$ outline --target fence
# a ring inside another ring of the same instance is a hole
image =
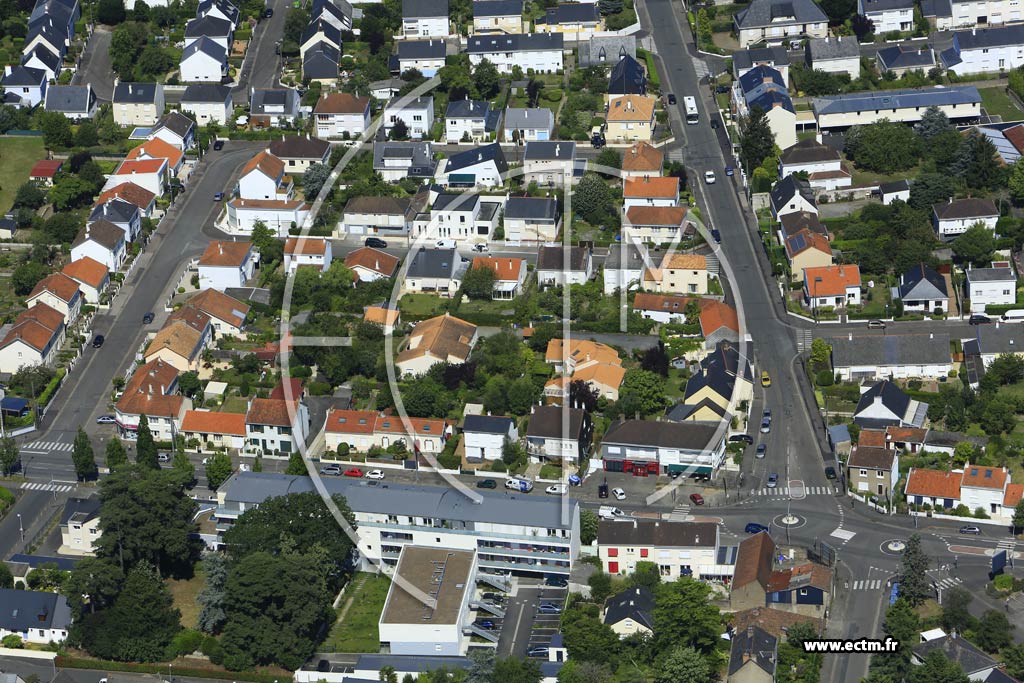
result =
[[[957,521],[972,525],[979,524],[993,526],[1010,527],[1010,522],[1006,520],[994,519],[983,519],[972,516],[965,516],[949,515],[931,512],[915,511],[910,510],[907,515],[914,517],[928,517],[938,519]]]

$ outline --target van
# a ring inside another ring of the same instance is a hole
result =
[[[1005,323],[1024,323],[1024,309],[1014,309],[1005,312],[1001,317],[1001,321]]]
[[[505,485],[507,489],[514,490],[525,493],[532,491],[533,487],[533,483],[529,480],[514,477],[506,479]]]
[[[618,508],[610,506],[600,506],[598,513],[599,518],[607,520],[612,520],[626,517],[625,514]]]

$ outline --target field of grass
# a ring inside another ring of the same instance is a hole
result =
[[[29,172],[35,163],[45,157],[45,149],[41,137],[6,137],[0,139],[0,211],[7,211],[11,206],[16,193],[19,186],[28,180]]]
[[[886,182],[891,182],[916,177],[921,169],[919,164],[909,169],[891,174],[885,174],[868,171],[861,169],[854,168],[852,173],[853,177],[853,185],[857,187],[875,185]]]
[[[351,597],[352,601],[342,619],[336,622],[322,648],[324,652],[369,653],[378,652],[380,648],[378,623],[383,610],[391,580],[384,576],[375,576],[368,574],[357,574],[352,579],[353,583],[342,600],[342,610]]]
[[[422,319],[442,314],[449,299],[443,299],[437,295],[425,293],[410,293],[402,296],[399,302],[399,307],[403,316],[411,316],[414,320]]]
[[[248,409],[248,399],[240,396],[227,396],[219,412],[234,413],[246,413]]]
[[[978,88],[982,99],[982,104],[986,111],[990,115],[997,115],[1001,117],[1003,121],[1015,121],[1024,118],[1024,112],[1017,108],[1005,91],[1004,87],[1000,83],[993,87]]]
[[[167,583],[173,599],[173,606],[181,612],[181,624],[187,628],[196,628],[200,607],[196,600],[197,595],[205,585],[205,576],[202,570],[202,564],[197,565],[195,576],[187,580],[174,580],[168,579]]]

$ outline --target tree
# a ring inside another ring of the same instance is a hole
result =
[[[957,662],[950,661],[941,650],[933,650],[925,658],[920,666],[911,667],[906,683],[970,683],[970,679]]]
[[[321,190],[330,176],[331,170],[328,165],[320,163],[313,163],[302,176],[302,181],[303,191],[307,201],[312,201],[320,194]]]
[[[496,278],[495,271],[491,268],[485,265],[477,266],[475,265],[468,269],[463,278],[462,287],[465,294],[472,300],[490,300],[492,296],[494,285]]]
[[[494,652],[482,649],[471,649],[467,654],[470,664],[466,677],[465,683],[491,683],[493,676],[495,663]]]
[[[930,559],[924,553],[921,547],[920,534],[914,533],[908,539],[901,560],[897,579],[900,585],[899,590],[900,597],[906,601],[911,607],[916,607],[923,603],[932,593],[926,573],[930,564]]]
[[[1006,673],[1016,679],[1024,678],[1024,645],[1018,644],[1002,649],[1001,656],[1006,669]]]
[[[97,9],[97,20],[101,23],[111,26],[116,25],[124,21],[126,14],[123,0],[100,0]]]
[[[142,414],[139,419],[137,430],[136,449],[136,463],[143,467],[156,470],[160,469],[158,457],[158,450],[148,424],[148,419],[146,415]]]
[[[92,147],[98,145],[98,138],[96,124],[89,119],[80,123],[77,131],[75,135],[75,145],[79,147]]]
[[[596,513],[592,510],[585,508],[580,508],[580,544],[588,546],[596,540],[599,526],[599,519]]]
[[[975,631],[975,641],[978,646],[990,653],[995,653],[1013,644],[1011,633],[1014,626],[1010,624],[1006,615],[1003,611],[995,610],[987,610],[978,621],[977,627]]]
[[[990,262],[996,245],[995,239],[991,230],[981,223],[977,223],[969,228],[954,240],[951,246],[954,253],[961,262],[972,264],[976,266],[981,266]]]
[[[655,683],[706,683],[711,680],[711,670],[703,656],[691,647],[677,646],[669,652],[656,671],[654,679]]]
[[[633,573],[628,577],[627,582],[630,587],[643,587],[653,592],[656,590],[661,581],[660,570],[656,563],[648,561],[638,561]]]
[[[447,91],[449,95],[449,102],[466,98],[473,86],[470,62],[461,55],[454,59],[439,70],[437,74],[441,82],[440,88]]]
[[[178,387],[181,394],[193,399],[202,388],[202,383],[195,371],[190,371],[181,374],[178,378]]]
[[[829,363],[831,354],[831,347],[823,338],[815,338],[812,342],[810,353],[810,359],[812,366],[816,368],[821,367],[829,367]]]
[[[1014,510],[1013,522],[1014,532],[1018,534],[1020,529],[1024,528],[1024,499],[1023,499],[1017,503]]]
[[[687,576],[683,576],[674,582],[660,584],[656,594],[656,602],[653,614],[655,638],[660,648],[689,646],[704,654],[712,653],[718,644],[721,631],[721,616],[717,607],[709,601],[710,586]]]
[[[596,159],[596,165],[617,169],[621,169],[622,163],[622,157],[620,152],[616,149],[605,147],[599,154]]]
[[[601,664],[590,662],[574,660],[568,660],[557,674],[558,683],[612,683],[614,676],[608,664]]]
[[[203,588],[196,597],[196,601],[200,606],[200,612],[197,619],[197,627],[204,632],[211,634],[215,634],[219,632],[225,621],[226,617],[224,606],[225,590],[228,573],[227,561],[224,555],[216,553],[208,553],[203,556],[203,572],[205,576],[205,583]]]
[[[6,563],[0,564],[0,589],[10,589],[14,587],[14,577]]]
[[[142,563],[152,566],[163,576],[189,576],[201,545],[193,536],[198,530],[193,520],[197,507],[196,502],[189,498],[177,478],[167,473],[138,466],[123,466],[100,482],[100,536],[95,542],[98,557],[109,559],[126,571]]]
[[[56,182],[49,192],[50,200],[58,210],[64,210],[78,208],[87,203],[95,190],[94,186],[77,176],[66,176]]]
[[[638,413],[644,416],[653,414],[661,411],[665,408],[664,378],[646,370],[630,369],[625,373],[620,390],[619,404],[623,413],[628,416]]]
[[[268,227],[263,221],[258,220],[253,223],[253,230],[250,239],[254,247],[259,250],[261,257],[261,262],[271,263],[281,261],[283,257],[284,244],[277,236],[276,232]]]
[[[73,443],[72,460],[75,468],[77,479],[81,481],[94,478],[97,472],[97,468],[95,460],[95,455],[89,438],[84,429],[80,425]]]
[[[500,75],[495,65],[486,59],[482,59],[473,69],[473,84],[479,97],[486,100],[490,100],[498,93],[500,86]]]
[[[961,633],[973,627],[976,619],[968,612],[972,597],[969,592],[961,587],[955,587],[947,593],[944,601],[940,623],[947,632],[954,630]]]
[[[859,41],[863,41],[866,36],[874,32],[874,24],[872,20],[864,15],[854,14],[851,19],[851,27]]]
[[[42,129],[44,145],[50,149],[70,147],[73,143],[73,135],[70,123],[62,113],[42,111],[38,114],[40,131]]]
[[[853,128],[846,142],[847,153],[852,157],[858,167],[881,173],[892,173],[913,167],[920,160],[921,142],[911,129],[901,124],[882,119],[878,122]]]
[[[639,359],[640,365],[642,369],[663,377],[667,377],[669,372],[670,362],[668,355],[665,351],[663,344],[659,342],[656,346],[651,347],[642,352]]]
[[[915,133],[926,143],[930,142],[936,137],[951,130],[955,131],[946,114],[937,107],[933,105],[928,107],[922,115],[920,120],[914,127]]]
[[[111,472],[116,468],[128,463],[127,454],[122,442],[118,437],[114,436],[107,444],[105,448],[105,463],[107,467]]]
[[[156,79],[163,77],[174,65],[174,59],[169,53],[157,45],[152,44],[145,46],[137,59],[137,65],[140,76]]]
[[[913,208],[922,211],[931,211],[933,205],[951,198],[954,192],[954,185],[953,180],[949,175],[938,173],[920,173],[910,187],[909,205]]]
[[[920,621],[916,613],[902,596],[888,609],[883,625],[883,629],[886,635],[898,641],[900,646],[896,653],[882,657],[872,657],[871,662],[871,675],[868,680],[873,680],[882,683],[886,681],[893,683],[904,680],[911,667],[911,657],[912,649],[919,641]]]
[[[226,453],[217,451],[206,459],[205,472],[209,490],[215,490],[230,477],[233,471],[233,465],[230,458]]]
[[[740,119],[739,125],[740,131],[740,158],[748,174],[761,165],[764,159],[773,155],[775,147],[775,140],[764,111],[760,106],[754,106],[748,116]]]
[[[561,627],[565,646],[568,650],[570,659],[598,663],[610,663],[614,661],[619,648],[618,637],[611,628],[600,620],[597,604],[577,603],[566,610],[563,615]],[[599,571],[591,577],[604,574]]]
[[[49,274],[47,267],[43,264],[29,261],[18,265],[13,272],[11,278],[11,282],[15,294],[19,296],[25,296],[29,294],[38,282]]]
[[[134,568],[128,573],[122,590],[110,608],[87,615],[82,622],[73,624],[73,631],[77,632],[85,649],[94,656],[119,661],[159,661],[165,658],[168,645],[180,628],[180,612],[172,607],[173,601],[169,590],[152,568],[143,564]]]
[[[195,467],[190,460],[187,453],[182,449],[176,449],[172,463],[173,471],[180,476],[182,481],[189,486],[195,479]]]
[[[581,380],[572,380],[569,385],[569,403],[571,407],[583,409],[588,412],[593,412],[597,407],[600,396],[600,392],[597,388],[585,381]]]
[[[588,585],[591,590],[591,598],[598,602],[602,602],[612,593],[612,584],[611,577],[603,571],[597,571],[588,578]]]
[[[536,659],[522,659],[515,657],[507,657],[496,661],[494,665],[493,680],[505,683],[539,683],[543,678],[539,663]]]
[[[971,189],[993,190],[1000,187],[1005,183],[1006,169],[993,143],[985,136],[972,130],[961,140],[950,169],[953,175],[961,179]]]
[[[1008,180],[1008,185],[1011,197],[1015,203],[1019,204],[1024,202],[1024,163],[1017,162],[1013,164]]]
[[[3,437],[0,441],[0,472],[5,476],[12,474],[15,470],[20,460],[20,453],[18,445],[14,438],[10,437]]]
[[[26,208],[34,211],[42,206],[46,200],[46,194],[42,188],[34,181],[25,181],[18,189],[13,204],[13,208]]]
[[[397,118],[392,125],[389,135],[390,140],[400,141],[409,140],[409,131],[407,125],[402,118]]]
[[[608,184],[597,174],[591,172],[585,174],[578,185],[573,198],[573,207],[588,223],[599,224],[604,221],[613,209],[613,196]]]
[[[61,588],[61,592],[66,596],[75,621],[79,621],[86,612],[93,613],[107,608],[114,602],[121,590],[125,580],[124,575],[119,566],[110,560],[91,557],[85,557],[78,561]]]

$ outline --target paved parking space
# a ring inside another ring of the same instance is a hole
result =
[[[581,487],[576,489],[577,496],[581,501],[594,502],[622,507],[635,506],[643,506],[648,496],[673,482],[672,478],[665,476],[654,476],[640,477],[627,473],[605,472],[597,472],[586,479]],[[706,490],[702,481],[686,480],[675,489],[675,497],[681,500],[686,498],[692,493],[700,493],[706,496]],[[607,483],[610,491],[615,488],[622,488],[626,495],[624,500],[618,501],[610,493],[607,499],[598,498],[598,488],[603,483]],[[665,503],[672,502],[671,497]]]

